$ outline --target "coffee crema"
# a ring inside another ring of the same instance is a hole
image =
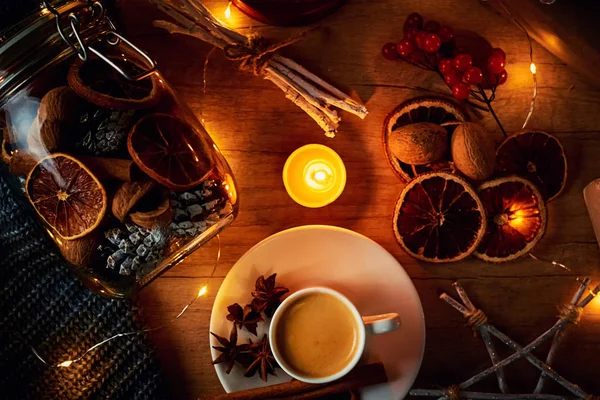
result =
[[[327,377],[342,371],[353,359],[359,346],[359,329],[355,316],[350,308],[336,296],[326,293],[314,292],[296,299],[283,310],[276,324],[275,345],[279,354],[289,369],[302,376],[313,378]]]

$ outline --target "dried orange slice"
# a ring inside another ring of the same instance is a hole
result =
[[[68,240],[79,238],[93,231],[100,223],[105,213],[107,206],[107,198],[105,190],[100,182],[81,162],[66,154],[56,153],[41,159],[30,172],[25,183],[26,194],[36,211],[47,224],[61,237]]]
[[[531,251],[544,234],[547,220],[546,208],[542,196],[532,183],[520,177],[505,177],[488,181],[479,187],[479,196],[483,204],[487,217],[487,230],[474,255],[484,260],[494,262],[501,262],[513,260]]]
[[[422,174],[408,183],[402,192],[397,203],[393,221],[395,234],[399,243],[409,255],[421,260],[438,263],[455,261],[465,258],[475,250],[483,236],[486,228],[486,220],[481,202],[476,193],[466,181],[452,174],[442,172]]]
[[[150,114],[138,121],[129,133],[127,145],[130,154],[137,165],[147,174],[161,184],[173,190],[187,190],[201,183],[211,172],[213,165],[210,149],[201,136],[192,126],[182,120],[167,114]]]
[[[563,146],[557,138],[545,132],[533,131],[521,131],[507,138],[497,150],[496,167],[497,173],[501,175],[516,175],[526,178],[535,185],[546,201],[550,201],[559,195],[564,188],[567,177],[567,162]]]
[[[404,163],[394,157],[389,147],[389,138],[392,132],[403,126],[414,123],[423,122],[430,122],[439,124],[456,121],[463,122],[468,120],[467,115],[453,102],[440,97],[422,97],[409,100],[396,107],[386,118],[384,122],[383,136],[384,150],[390,164],[398,176],[405,182],[420,174],[435,171],[455,172],[452,162],[447,160],[424,165],[412,165]],[[455,128],[455,126],[446,126],[445,128],[450,134]]]
[[[138,109],[151,107],[160,101],[161,87],[158,76],[154,74],[138,81],[129,81],[122,76],[112,67],[104,61],[98,58],[91,58],[84,62],[78,59],[71,65],[67,77],[68,82],[74,92],[89,102],[103,108],[118,109]],[[131,74],[137,74],[142,70],[130,60],[127,62],[114,58],[110,59]]]

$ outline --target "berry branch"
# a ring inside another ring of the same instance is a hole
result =
[[[457,46],[453,29],[448,26],[442,26],[439,22],[431,20],[424,22],[423,17],[417,13],[412,13],[407,18],[404,25],[404,37],[399,43],[388,43],[383,46],[382,51],[383,56],[389,60],[403,60],[419,68],[437,73],[444,81],[452,91],[453,96],[458,99],[466,101],[480,109],[487,111],[491,114],[505,137],[508,136],[492,106],[498,86],[503,85],[507,79],[507,73],[505,69],[506,56],[503,50],[499,48],[490,48],[485,55],[478,54],[475,58],[475,52],[465,48]],[[467,100],[470,97],[480,103],[485,104],[485,108],[478,106]],[[490,92],[489,96],[486,91]]]

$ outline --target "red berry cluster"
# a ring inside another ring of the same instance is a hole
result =
[[[388,43],[383,46],[382,53],[385,58],[391,60],[402,59],[424,69],[438,72],[451,89],[454,96],[459,99],[466,99],[471,93],[476,99],[480,99],[472,85],[481,93],[483,89],[481,84],[495,92],[496,87],[505,83],[507,79],[507,74],[505,68],[506,56],[503,50],[499,48],[493,48],[488,58],[486,65],[474,65],[472,56],[463,48],[456,46],[453,29],[449,26],[441,25],[438,21],[430,20],[425,22],[420,14],[412,13],[407,18],[404,24],[404,37],[399,43]]]

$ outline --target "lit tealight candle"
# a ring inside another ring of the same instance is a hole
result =
[[[346,181],[346,171],[343,161],[337,153],[328,147],[320,144],[310,144],[297,149],[288,157],[283,170],[283,180],[287,192],[294,201],[303,206],[313,208],[323,207],[333,202],[340,196],[344,189]]]

